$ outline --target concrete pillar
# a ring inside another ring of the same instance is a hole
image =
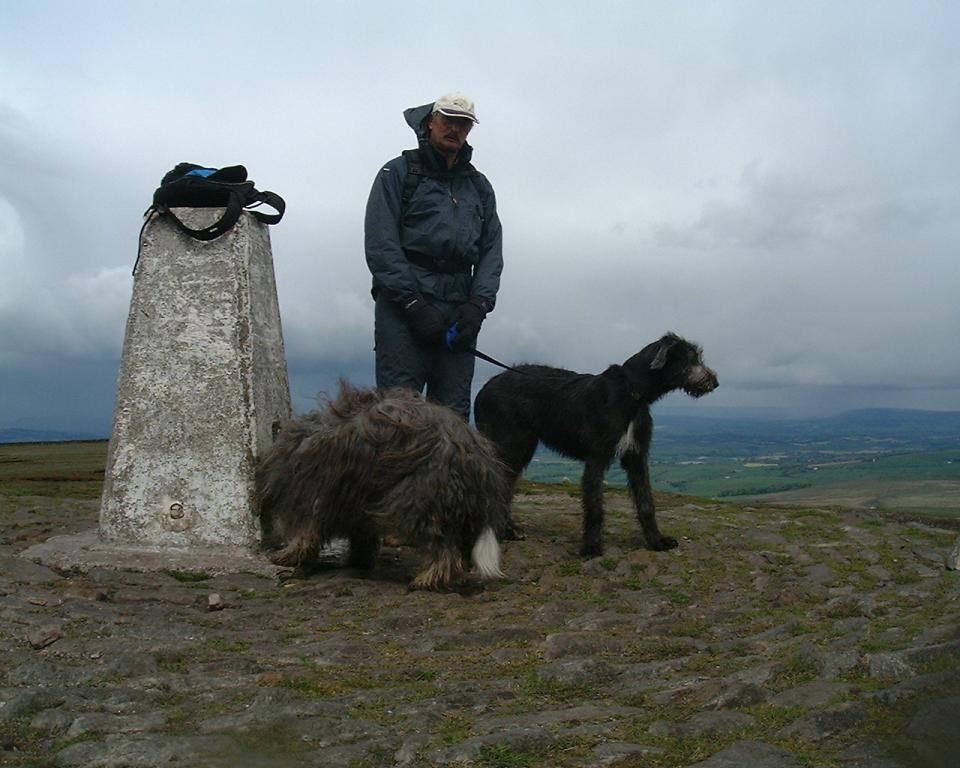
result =
[[[154,217],[144,232],[125,335],[99,524],[100,539],[113,545],[154,548],[254,547],[260,538],[253,497],[254,461],[270,446],[274,431],[290,414],[290,396],[268,228],[245,213],[234,228],[216,240],[201,242],[183,235],[164,217]],[[193,229],[207,226],[222,209],[177,209],[176,214]]]

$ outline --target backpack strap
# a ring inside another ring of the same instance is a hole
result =
[[[185,234],[197,240],[206,241],[212,240],[218,237],[235,225],[244,209],[243,198],[237,192],[230,192],[224,212],[218,220],[205,228],[195,229],[189,227],[180,220],[166,204],[154,204],[154,208],[160,215],[168,215],[177,228]]]
[[[424,175],[424,164],[419,149],[409,149],[402,152],[403,157],[407,160],[407,171],[401,195],[401,220],[405,214],[412,198]]]
[[[192,238],[202,241],[210,241],[221,235],[235,225],[244,209],[239,196],[231,194],[225,211],[218,221],[203,229],[193,229],[184,224],[166,205],[154,203],[144,213],[145,219],[140,231],[137,254],[132,273],[134,277],[142,254],[143,234],[150,220],[156,215],[166,215],[180,231]],[[256,216],[265,216],[258,212],[250,211]],[[282,217],[282,211],[276,218]]]
[[[285,202],[281,196],[273,192],[256,190],[252,181],[246,179],[246,169],[241,166],[220,169],[219,174],[236,181],[216,180],[209,178],[214,171],[190,164],[182,163],[166,175],[160,187],[155,191],[152,205],[144,212],[145,220],[139,237],[137,258],[133,268],[134,275],[140,260],[142,244],[142,236],[147,224],[154,215],[166,215],[182,233],[196,240],[209,241],[221,236],[235,225],[246,209],[259,221],[268,225],[277,224],[285,213]],[[177,207],[221,207],[225,210],[217,221],[204,228],[195,229],[188,226],[170,209]],[[276,213],[271,214],[252,209],[264,204],[274,208]]]
[[[254,190],[254,194],[249,198],[243,209],[249,212],[262,223],[272,225],[278,223],[283,217],[285,210],[285,202],[281,196],[275,193],[268,191],[260,191]],[[278,212],[274,214],[268,214],[253,209],[265,203],[275,209]]]
[[[448,178],[453,174],[432,173],[426,170],[422,157],[420,149],[409,149],[402,152],[407,161],[407,173],[401,195],[401,220],[404,215],[415,192],[423,177],[440,178]],[[485,224],[489,218],[490,206],[494,198],[493,188],[488,179],[470,163],[469,169],[464,175],[468,176],[473,184],[481,200],[483,211],[483,220]]]
[[[491,206],[494,200],[494,192],[491,184],[484,174],[474,168],[470,174],[470,178],[481,200],[483,215],[483,223],[485,227],[490,218],[491,210]]]

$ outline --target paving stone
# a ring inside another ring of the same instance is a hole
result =
[[[957,726],[960,709],[960,695],[953,695],[925,703],[913,717],[907,727],[905,732],[911,739],[912,750],[919,759],[921,764],[930,768],[955,768],[960,760],[960,730]]]
[[[640,755],[662,755],[666,751],[660,747],[648,746],[625,742],[603,742],[592,749],[596,760],[592,765],[599,766],[617,764],[625,758]]]
[[[819,742],[858,727],[868,719],[868,713],[865,706],[859,702],[847,702],[825,710],[813,712],[803,716],[782,730],[784,736],[798,736],[808,741]]]
[[[64,708],[45,709],[37,714],[30,720],[30,727],[39,731],[52,732],[60,734],[66,732],[75,720],[76,718],[74,713]]]
[[[784,691],[772,697],[769,702],[779,707],[800,707],[806,709],[824,706],[839,696],[846,694],[851,688],[851,684],[824,680],[816,680]]]
[[[9,556],[0,556],[0,571],[6,579],[13,583],[37,585],[42,584],[50,584],[61,581],[65,578],[55,571],[43,565],[22,558]]]
[[[803,764],[790,752],[782,748],[762,742],[743,741],[735,744],[703,761],[693,764],[687,768],[748,768],[802,768]]]
[[[64,702],[65,698],[61,691],[37,689],[13,689],[0,689],[0,723],[10,722],[17,719],[26,717],[45,709],[58,706]]]
[[[537,671],[537,676],[545,681],[571,685],[582,685],[599,683],[608,681],[617,675],[616,670],[611,664],[604,661],[590,658],[582,658],[558,662],[540,667]]]
[[[841,751],[836,757],[844,768],[907,768],[904,765],[890,757],[880,745],[873,741],[862,741],[849,746]]]
[[[768,698],[767,690],[753,683],[742,683],[738,682],[727,687],[711,701],[707,702],[707,706],[711,706],[716,709],[738,709],[751,706],[765,702]]]
[[[162,730],[167,723],[167,717],[161,713],[156,712],[151,714],[121,716],[104,713],[85,713],[75,718],[70,725],[66,734],[67,738],[75,738],[95,733],[109,734],[114,733],[136,733]]]
[[[865,656],[865,660],[870,678],[889,680],[900,680],[914,676],[916,672],[912,664],[908,662],[902,653],[890,652],[883,652],[879,653],[872,653]]]
[[[535,727],[531,728],[513,727],[499,732],[470,738],[448,748],[434,751],[428,756],[432,762],[443,765],[475,761],[486,750],[495,749],[527,752],[540,751],[555,743],[556,737],[544,728]]]
[[[621,648],[623,643],[603,633],[597,632],[583,632],[573,633],[566,632],[548,635],[544,643],[544,654],[547,659],[554,659],[572,656],[581,656],[608,653]]]
[[[755,717],[744,713],[727,711],[709,711],[695,714],[689,720],[681,722],[665,721],[657,721],[649,727],[649,732],[656,736],[679,737],[702,737],[732,733],[750,726],[755,722]]]
[[[955,668],[921,675],[899,682],[885,689],[870,693],[869,698],[877,700],[888,706],[894,705],[906,699],[917,697],[938,689],[960,689],[960,669]]]
[[[79,742],[65,748],[53,755],[54,765],[66,768],[148,768],[170,764],[211,766],[217,768],[230,765],[230,760],[237,761],[242,755],[235,738],[226,736],[200,736],[153,734],[114,734],[101,740]],[[247,765],[256,765],[252,760]]]

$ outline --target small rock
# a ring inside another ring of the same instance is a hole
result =
[[[212,593],[208,595],[207,606],[208,611],[216,611],[223,610],[226,606],[220,594],[216,593]]]
[[[42,649],[52,644],[62,637],[62,627],[58,624],[49,624],[31,631],[27,636],[27,640],[34,649]]]
[[[768,697],[766,691],[759,686],[751,683],[735,683],[734,685],[724,690],[708,704],[715,709],[737,709],[765,702]]]
[[[886,679],[901,680],[915,676],[916,672],[912,666],[905,660],[901,654],[889,652],[883,653],[868,654],[865,658],[869,676],[875,679]]]
[[[960,538],[958,538],[952,549],[946,559],[946,569],[953,571],[960,570]]]
[[[834,573],[830,567],[823,563],[816,563],[808,568],[805,580],[807,583],[816,586],[821,586],[835,581],[836,577]]]

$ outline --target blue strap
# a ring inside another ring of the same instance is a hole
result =
[[[445,336],[445,343],[448,349],[454,352],[453,344],[458,334],[458,327],[456,322],[447,329]]]

